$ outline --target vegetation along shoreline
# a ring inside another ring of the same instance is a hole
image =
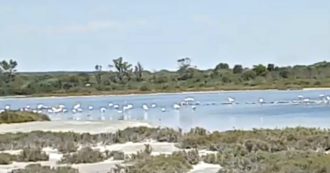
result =
[[[306,88],[330,88],[330,63],[325,61],[316,63],[311,65],[277,66],[274,64],[269,64],[265,65],[259,64],[252,67],[244,67],[238,64],[231,67],[226,63],[219,63],[215,68],[202,70],[197,68],[189,57],[177,60],[178,70],[165,70],[151,71],[144,69],[141,62],[134,66],[121,57],[116,59],[106,67],[101,65],[96,65],[94,71],[87,72],[17,72],[18,63],[13,60],[6,60],[0,61],[0,96],[30,97],[65,96],[115,95],[146,94],[193,92],[207,92],[263,90],[302,90]]]

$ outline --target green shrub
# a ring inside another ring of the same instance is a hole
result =
[[[0,153],[0,165],[7,165],[12,163],[12,161],[16,160],[16,156],[5,153]]]
[[[77,152],[72,154],[66,154],[64,155],[62,160],[60,161],[63,163],[77,164],[84,163],[94,163],[103,161],[107,159],[107,157],[102,153],[96,150],[94,150],[89,147],[84,147],[86,148],[83,148]]]
[[[151,91],[150,85],[149,87],[147,84],[145,84],[143,85],[138,89],[141,91]]]
[[[50,121],[49,117],[47,115],[30,112],[9,111],[6,111],[1,113],[0,114],[0,124],[5,123],[19,123],[35,121]]]
[[[124,160],[125,159],[125,155],[124,152],[118,151],[111,151],[108,155],[108,157],[112,157],[114,161],[115,160]]]
[[[144,159],[139,159],[134,161],[132,166],[127,167],[126,169],[126,173],[181,173],[188,172],[192,167],[186,159],[182,156],[176,156],[170,155],[172,156],[159,155],[161,156],[151,156]]]
[[[23,169],[14,170],[10,173],[79,173],[79,171],[70,167],[62,167],[52,168],[48,166],[42,166],[39,164],[32,164],[27,166]]]
[[[63,154],[76,152],[78,148],[77,144],[72,141],[63,141],[59,146],[58,151],[59,149],[59,152],[63,153]]]
[[[185,158],[185,160],[187,160],[189,164],[194,165],[198,164],[200,162],[201,158],[200,158],[198,150],[194,149],[195,150],[186,151],[174,152],[173,155],[176,156],[181,156]]]
[[[17,156],[17,161],[24,162],[29,162],[44,161],[48,161],[49,159],[48,155],[39,148],[24,148],[22,152]]]

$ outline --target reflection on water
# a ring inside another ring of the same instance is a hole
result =
[[[15,109],[22,109],[32,111],[39,111],[49,115],[52,120],[101,120],[105,121],[112,120],[131,120],[146,121],[157,125],[178,128],[185,130],[198,126],[211,130],[223,130],[240,129],[263,128],[280,128],[290,126],[300,126],[329,128],[330,124],[330,91],[325,90],[321,91],[265,91],[243,92],[230,92],[187,94],[147,95],[133,96],[113,96],[91,97],[49,98],[0,99],[0,111],[6,108]]]

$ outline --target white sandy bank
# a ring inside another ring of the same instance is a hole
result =
[[[47,122],[30,122],[26,123],[8,124],[0,124],[0,133],[10,133],[22,132],[41,131],[64,132],[88,133],[94,134],[103,133],[111,133],[130,127],[137,127],[141,126],[152,127],[149,123],[134,121],[51,121]]]

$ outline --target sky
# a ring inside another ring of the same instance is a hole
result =
[[[96,64],[105,66],[112,63],[112,59],[121,57],[133,64],[140,62],[148,70],[177,69],[177,59],[188,57],[192,58],[192,64],[202,69],[212,68],[222,61],[231,65],[238,64],[248,65],[273,63],[279,65],[310,64],[320,61],[330,61],[330,0],[137,0],[25,0],[0,0],[0,59],[14,59],[18,61],[18,71],[93,71]]]

